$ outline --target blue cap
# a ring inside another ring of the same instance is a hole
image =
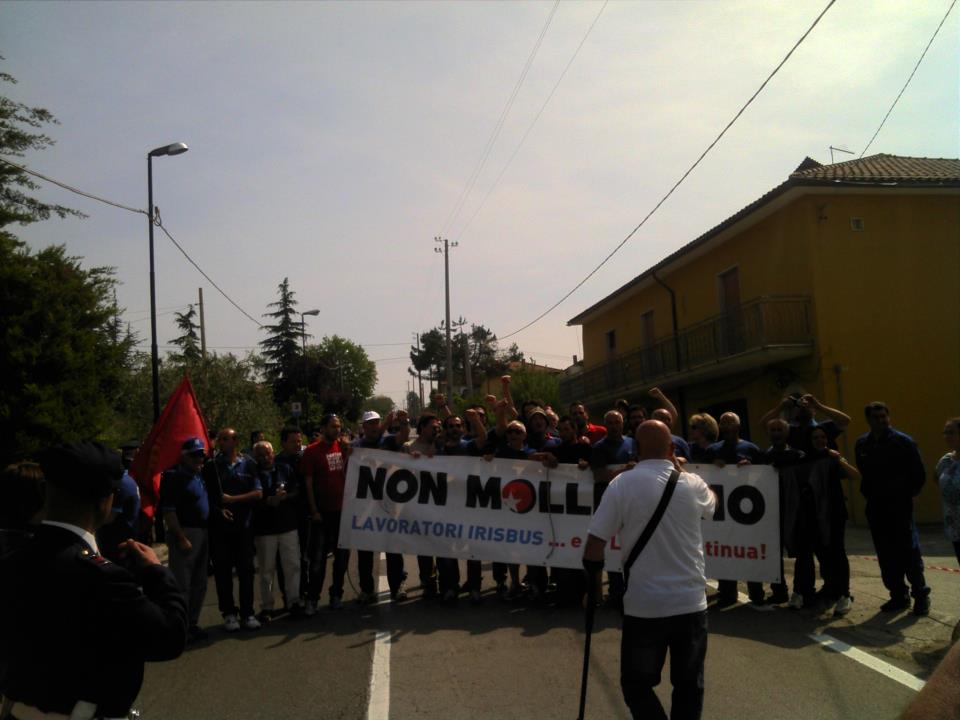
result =
[[[190,437],[182,445],[181,449],[183,453],[205,452],[205,445],[202,439],[198,437]]]

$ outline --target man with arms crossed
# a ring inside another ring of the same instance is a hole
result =
[[[624,598],[624,613],[621,648],[621,687],[627,704],[634,718],[667,718],[653,688],[658,686],[668,647],[671,655],[672,708],[670,716],[673,720],[700,719],[703,703],[707,624],[703,544],[700,520],[713,515],[716,499],[706,483],[696,474],[681,472],[674,492],[658,525],[631,569]],[[636,437],[640,460],[635,467],[620,474],[609,485],[591,523],[583,560],[589,574],[596,576],[602,567],[605,545],[619,533],[625,559],[637,541],[659,503],[675,465],[671,433],[664,423],[653,420],[640,424]]]

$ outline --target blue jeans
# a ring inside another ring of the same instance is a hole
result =
[[[659,685],[668,647],[671,659],[670,678],[673,687],[670,720],[698,720],[702,714],[704,691],[704,665],[707,646],[707,612],[701,611],[689,614],[657,618],[641,618],[625,615],[623,619],[621,650],[621,686],[625,700],[633,717],[648,720],[664,720],[668,718],[653,688]]]

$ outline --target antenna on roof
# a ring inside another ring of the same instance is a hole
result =
[[[844,148],[836,147],[831,145],[829,148],[831,156],[831,164],[834,164],[834,151],[842,152],[848,154],[854,155],[855,153]]]

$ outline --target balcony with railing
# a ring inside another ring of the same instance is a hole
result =
[[[727,375],[776,362],[803,357],[813,352],[813,340],[809,297],[759,297],[741,304],[734,311],[717,315],[680,330],[679,334],[668,336],[651,345],[611,359],[607,362],[560,380],[561,400],[566,403],[578,399],[589,401],[636,394],[654,385],[669,387]]]

